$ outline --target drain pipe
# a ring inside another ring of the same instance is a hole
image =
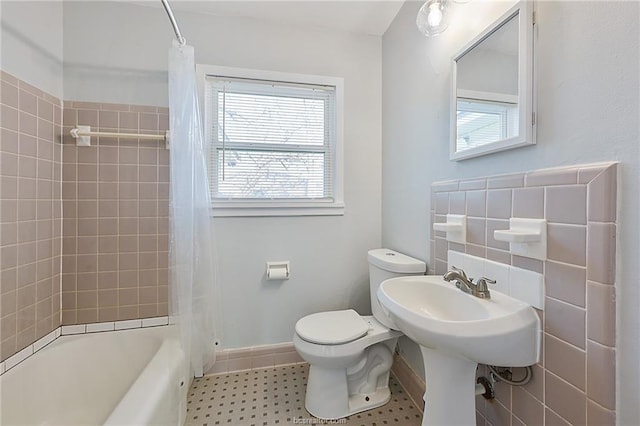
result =
[[[486,399],[491,400],[495,398],[495,393],[493,383],[491,380],[483,376],[477,378],[475,388],[475,395],[482,395]]]
[[[367,394],[373,393],[376,391],[378,379],[381,375],[386,374],[391,368],[393,361],[393,356],[388,347],[383,344],[382,345],[372,346],[369,350],[369,355],[370,359],[378,358],[382,361],[372,368],[370,372],[368,373],[366,383],[361,386],[360,393]]]

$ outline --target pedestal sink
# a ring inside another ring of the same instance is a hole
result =
[[[383,308],[401,331],[412,340],[420,345],[425,366],[426,386],[423,426],[464,425],[475,425],[475,371],[478,363],[508,367],[521,367],[535,364],[539,358],[541,333],[540,320],[532,307],[525,303],[497,292],[492,292],[490,300],[477,298],[458,289],[451,283],[444,281],[441,276],[412,276],[385,280],[378,289],[377,296]]]

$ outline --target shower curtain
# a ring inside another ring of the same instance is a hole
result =
[[[182,346],[190,363],[190,373],[197,377],[201,376],[215,363],[215,316],[216,286],[210,217],[211,206],[206,167],[204,140],[196,88],[194,50],[192,46],[182,45],[175,41],[169,53],[169,101],[170,141],[170,230],[169,265],[170,271],[169,294],[169,313],[171,322],[178,324]]]

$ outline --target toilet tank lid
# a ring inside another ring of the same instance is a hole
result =
[[[368,259],[369,263],[389,272],[400,273],[424,273],[426,270],[426,264],[422,261],[408,256],[393,250],[381,248],[368,251]]]

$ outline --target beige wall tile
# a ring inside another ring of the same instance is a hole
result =
[[[495,176],[491,176],[487,178],[487,188],[489,189],[512,188],[516,188],[524,186],[524,174],[520,173],[515,174]]]
[[[467,218],[467,243],[472,244],[485,246],[486,240],[486,223],[485,219],[471,218]]]
[[[527,173],[525,179],[525,185],[529,187],[532,186],[541,186],[564,185],[577,184],[577,176],[578,168],[571,169],[563,168],[558,169],[548,169],[535,171]]]
[[[115,321],[118,320],[118,308],[116,307],[112,307],[102,308],[102,307],[98,309],[98,321],[101,322]]]
[[[595,222],[615,222],[616,218],[616,201],[617,169],[616,165],[612,165],[604,170],[599,175],[589,182],[588,187],[588,193],[590,202],[588,208],[588,220]]]
[[[527,425],[538,425],[543,424],[544,414],[544,408],[541,402],[534,398],[531,394],[519,387],[513,387],[512,392],[512,412]]]
[[[120,129],[138,129],[138,113],[134,112],[119,112],[119,123]]]
[[[452,214],[466,214],[466,196],[465,192],[450,192],[449,195],[449,207],[448,211]]]
[[[544,188],[519,188],[513,190],[513,217],[522,218],[534,218],[539,219],[544,218]]]
[[[482,217],[486,217],[486,191],[482,190],[477,191],[466,191],[466,202],[467,216]]]
[[[139,314],[138,305],[128,306],[122,306],[122,304],[121,304],[118,309],[118,320],[124,320],[135,319],[139,318]]]
[[[568,186],[550,186],[545,189],[546,218],[548,222],[575,224],[586,224],[586,201],[587,193],[585,185],[572,185]]]
[[[446,214],[448,213],[449,205],[449,193],[445,192],[441,192],[443,193],[437,193],[435,197],[435,210],[436,214]]]
[[[90,110],[80,109],[77,113],[78,125],[81,125],[94,127],[98,127],[98,111],[94,110]]]
[[[111,271],[107,272],[98,272],[98,289],[101,290],[116,289],[118,286],[118,273],[115,271]]]
[[[552,335],[581,349],[585,349],[585,345],[586,327],[585,310],[547,297],[545,303],[545,331]]]
[[[485,413],[486,419],[490,424],[495,426],[500,425],[510,425],[511,411],[503,405],[497,401],[486,401],[485,408]]]
[[[118,256],[118,261],[117,268],[113,268],[121,271],[130,270],[138,270],[138,257],[137,253],[123,253]]]
[[[520,268],[525,269],[539,273],[543,273],[544,269],[544,262],[540,261],[540,260],[523,257],[516,255],[511,255],[511,263],[512,265]]]
[[[552,372],[566,381],[584,391],[586,388],[585,370],[586,362],[586,354],[583,350],[579,349],[548,334],[545,334],[545,349],[546,361],[545,366],[547,370]]]
[[[545,411],[545,425],[554,426],[571,426],[571,424],[561,417],[558,414],[551,410],[547,408]]]
[[[90,272],[80,272],[77,274],[76,283],[77,291],[85,291],[96,290],[97,286],[97,274],[92,271]]]
[[[547,406],[557,413],[572,424],[577,425],[585,424],[586,420],[586,395],[577,388],[562,380],[553,374],[547,372],[545,376],[545,399]]]
[[[19,108],[19,90],[17,86],[10,83],[6,81],[1,81],[0,99],[0,103],[15,108]]]
[[[615,346],[615,289],[613,286],[597,284],[599,283],[587,282],[587,336],[588,338],[604,345],[611,346]]]
[[[587,393],[589,398],[606,408],[611,410],[615,410],[615,393],[616,389],[615,382],[615,350],[588,340],[587,347]]]
[[[118,111],[102,110],[98,111],[98,124],[101,129],[107,128],[112,129],[116,129],[119,127],[118,120]]]
[[[550,297],[570,303],[580,307],[585,307],[586,291],[586,268],[551,261],[547,261],[545,268],[546,294]]]
[[[589,280],[599,282],[605,284],[613,284],[615,281],[615,264],[616,242],[616,226],[612,223],[594,223],[589,224],[588,229],[587,256],[588,262],[587,277]]]
[[[616,424],[615,418],[616,420],[615,412],[607,409],[594,402],[589,400],[587,403],[587,424],[595,426],[608,425],[612,425]]]
[[[485,246],[478,245],[472,244],[466,244],[465,248],[465,252],[470,255],[478,257],[486,257],[486,250]]]
[[[586,227],[582,226],[557,224],[548,224],[547,228],[548,236],[548,259],[580,266],[586,266]]]
[[[33,94],[27,91],[23,90],[19,90],[19,110],[37,116],[38,111],[37,110],[37,106],[38,98]]]
[[[502,230],[509,229],[509,220],[491,219],[486,219],[486,243],[487,247],[500,250],[509,251],[509,243],[504,242],[495,240],[494,235],[494,230]]]
[[[143,130],[157,132],[159,127],[159,121],[158,114],[152,113],[140,113],[139,118],[139,126],[140,130]]]
[[[100,161],[100,165],[109,164],[118,164],[119,159],[118,154],[119,156],[118,147],[116,146],[100,146],[98,149],[98,153]]]
[[[493,218],[508,219],[511,217],[512,209],[512,189],[502,189],[500,190],[491,190],[487,191],[487,217]]]
[[[97,308],[91,308],[89,309],[79,309],[75,312],[77,312],[77,323],[81,324],[86,323],[93,323],[98,321],[97,316]]]

